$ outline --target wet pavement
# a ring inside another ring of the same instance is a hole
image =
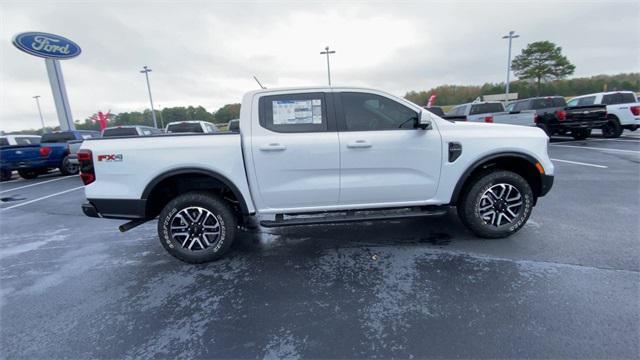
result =
[[[227,257],[218,262],[200,265],[185,264],[167,255],[159,243],[152,222],[122,234],[116,230],[121,221],[86,218],[78,207],[84,201],[79,179],[48,176],[41,179],[3,183],[0,187],[0,320],[2,358],[389,358],[445,357],[450,358],[542,357],[547,358],[636,358],[640,352],[640,139],[634,135],[615,141],[597,139],[580,142],[554,141],[549,156],[558,160],[588,163],[596,167],[556,161],[556,182],[549,196],[541,199],[526,227],[509,239],[481,240],[466,231],[453,212],[443,217],[384,222],[243,231]]]

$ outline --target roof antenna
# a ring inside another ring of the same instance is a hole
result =
[[[262,89],[266,89],[266,87],[261,84],[261,83],[255,75],[253,75],[254,80],[255,80]]]

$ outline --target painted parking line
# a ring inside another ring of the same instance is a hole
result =
[[[65,176],[53,179],[43,181],[35,183],[10,189],[0,191],[0,194],[16,190],[18,190],[47,183],[62,180],[70,177],[77,176],[75,175],[68,175],[70,176]]]
[[[551,146],[561,147],[572,148],[583,149],[598,150],[608,152],[618,152],[629,153],[640,154],[640,151],[634,150],[626,150],[620,149],[604,148],[592,147],[580,146],[570,145],[556,144],[553,143],[548,145]]]
[[[56,196],[60,195],[84,188],[84,186],[81,186],[77,187],[66,190],[52,194],[38,198],[28,201],[11,206],[10,207],[2,208],[2,211],[4,211],[19,207],[33,203],[50,198]]]
[[[604,168],[604,169],[608,168],[607,166],[594,164],[587,163],[581,162],[573,161],[558,159],[551,158],[552,161],[560,162],[578,165],[589,166],[589,167]]]

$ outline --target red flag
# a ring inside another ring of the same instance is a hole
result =
[[[433,106],[437,97],[437,94],[435,93],[433,93],[429,98],[427,106],[429,108]]]

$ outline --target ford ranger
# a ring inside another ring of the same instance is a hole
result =
[[[85,140],[78,154],[87,203],[81,207],[87,216],[131,220],[119,228],[124,231],[158,217],[157,228],[160,242],[169,253],[185,262],[200,263],[218,259],[228,250],[240,226],[255,218],[265,227],[319,224],[442,215],[455,206],[463,223],[476,235],[487,238],[501,238],[515,233],[525,224],[538,198],[545,195],[552,187],[554,168],[547,154],[548,138],[540,128],[506,125],[448,121],[406,100],[381,91],[357,88],[308,88],[256,90],[245,94],[241,104],[239,133],[228,132]]]

